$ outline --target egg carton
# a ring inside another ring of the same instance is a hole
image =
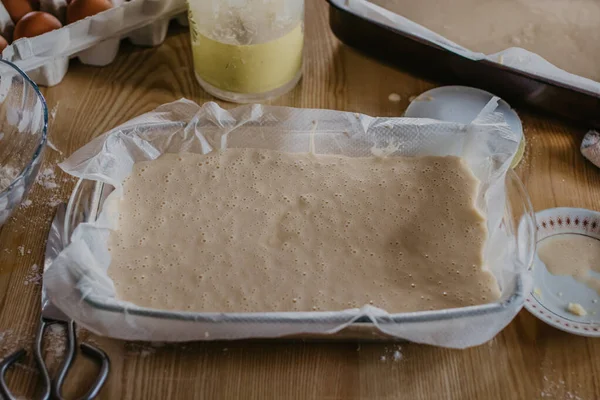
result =
[[[121,39],[128,38],[134,45],[145,46],[156,46],[161,44],[165,39],[170,21],[175,18],[180,25],[187,25],[187,4],[185,0],[113,0],[114,8],[65,26],[61,28],[33,38],[23,38],[15,41],[2,52],[2,58],[12,62],[28,74],[40,86],[53,86],[61,82],[67,72],[70,58],[78,58],[84,65],[105,66],[113,62],[119,50]],[[40,9],[55,15],[61,22],[65,21],[66,0],[41,0]],[[11,37],[14,26],[5,8],[0,4],[0,32]]]

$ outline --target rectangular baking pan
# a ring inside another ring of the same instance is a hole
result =
[[[380,23],[358,14],[348,7],[345,0],[328,0],[330,7],[330,25],[333,32],[343,43],[375,58],[419,76],[446,84],[458,84],[482,88],[508,101],[513,105],[527,105],[546,112],[563,117],[582,124],[589,128],[600,128],[600,95],[567,84],[528,73],[497,63],[486,60],[475,61],[449,51],[409,33]]]
[[[299,313],[289,312],[285,316],[275,318],[266,313],[225,313],[219,322],[214,322],[209,313],[167,311],[147,308],[125,308],[108,302],[103,298],[82,295],[89,306],[95,310],[111,313],[125,314],[152,330],[153,322],[159,321],[168,322],[171,327],[183,328],[196,331],[204,327],[218,324],[220,330],[242,330],[258,324],[286,325],[315,324],[338,325],[345,322],[344,318],[330,316],[324,312],[322,317],[302,318]],[[436,326],[442,326],[450,320],[460,320],[466,325],[474,323],[477,318],[490,318],[509,309],[517,309],[523,306],[526,295],[522,276],[519,274],[512,293],[504,300],[499,302],[454,309],[390,314],[387,322],[394,324],[424,324]],[[114,189],[111,185],[96,181],[82,179],[77,184],[72,194],[68,205],[63,237],[70,238],[75,228],[81,223],[95,221],[101,211],[104,201]],[[331,334],[303,334],[280,337],[284,339],[322,340],[343,341],[353,340],[368,341],[394,341],[399,339],[381,331],[367,318],[362,318],[353,322],[342,330]],[[512,171],[509,179],[518,179]]]

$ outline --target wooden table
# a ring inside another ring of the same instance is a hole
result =
[[[600,399],[600,341],[569,335],[546,325],[524,311],[490,343],[467,350],[449,350],[413,344],[299,343],[201,343],[161,346],[99,338],[82,331],[79,338],[91,340],[106,349],[112,359],[112,370],[101,399],[230,399],[417,399],[432,398],[531,399],[545,397],[555,399]],[[116,61],[106,68],[93,68],[73,62],[65,80],[58,87],[43,89],[51,111],[50,139],[59,151],[47,150],[44,165],[56,173],[57,190],[37,184],[30,195],[32,205],[20,209],[0,231],[0,358],[21,345],[30,350],[39,315],[40,286],[33,265],[41,265],[54,203],[68,198],[75,182],[56,167],[57,163],[99,134],[161,104],[183,97],[202,103],[211,99],[193,79],[188,34],[181,28],[172,28],[167,41],[159,48],[143,49],[124,43]],[[327,6],[322,0],[309,0],[307,4],[305,77],[296,89],[272,104],[344,110],[382,116],[399,116],[407,106],[409,98],[437,85],[375,62],[340,44],[329,30]],[[585,130],[523,110],[521,114],[528,142],[525,158],[517,170],[529,191],[536,211],[558,205],[600,209],[600,171],[581,157],[578,148]],[[33,398],[39,378],[30,355],[9,374],[9,385],[22,397]],[[91,362],[79,359],[67,383],[66,394],[69,398],[84,393],[96,370]],[[55,371],[60,350],[59,334],[53,330],[46,356]],[[389,102],[388,95],[393,92],[401,95],[401,102]]]

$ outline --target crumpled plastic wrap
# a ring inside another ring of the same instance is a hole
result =
[[[115,298],[114,286],[106,271],[110,263],[107,241],[115,216],[112,207],[105,207],[96,221],[80,224],[73,232],[70,243],[44,274],[44,282],[52,302],[79,324],[96,333],[129,340],[178,341],[277,337],[295,334],[325,334],[337,332],[360,318],[374,322],[374,329],[408,340],[442,346],[463,348],[488,341],[513,318],[522,306],[522,302],[506,301],[518,290],[523,290],[524,277],[528,275],[526,262],[514,251],[515,245],[500,227],[504,212],[505,176],[522,135],[511,131],[500,114],[494,113],[498,99],[493,99],[474,122],[467,125],[424,119],[394,118],[377,118],[346,112],[251,105],[225,110],[211,102],[201,106],[183,99],[160,107],[154,111],[136,118],[97,138],[76,152],[61,165],[66,172],[80,178],[105,182],[116,188],[110,196],[121,195],[121,184],[137,161],[154,159],[165,153],[189,152],[208,153],[216,149],[239,147],[265,148],[293,152],[308,152],[311,148],[318,154],[337,154],[349,156],[454,155],[463,156],[482,183],[478,206],[487,213],[490,236],[485,251],[486,262],[497,278],[502,290],[502,305],[492,304],[461,309],[400,314],[393,315],[372,306],[335,312],[231,313],[213,313],[169,312],[145,309]],[[398,324],[398,315],[404,322]]]
[[[600,167],[600,133],[594,130],[591,130],[585,134],[580,147],[580,150],[583,156],[595,165],[595,166]]]
[[[513,47],[494,54],[486,54],[472,51],[459,45],[419,24],[366,0],[347,0],[347,6],[354,12],[385,25],[407,32],[452,52],[473,60],[486,60],[559,82],[567,84],[600,95],[600,82],[572,74],[557,67],[540,56],[523,48]]]

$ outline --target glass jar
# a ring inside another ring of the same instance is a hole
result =
[[[195,75],[200,84],[206,91],[219,98],[240,103],[257,102],[277,97],[291,90],[298,82],[302,74],[304,35],[304,0],[188,0],[191,38]]]

